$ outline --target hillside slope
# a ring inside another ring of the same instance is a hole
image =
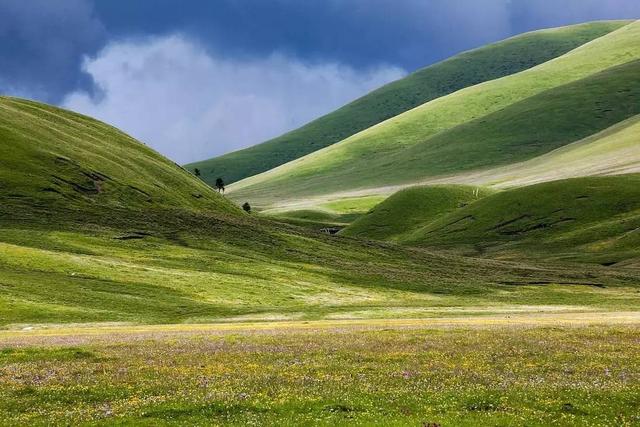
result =
[[[463,249],[470,253],[517,258],[525,256],[598,262],[604,265],[612,265],[628,260],[639,261],[640,255],[640,175],[623,175],[608,177],[590,177],[556,181],[508,190],[486,197],[453,212],[445,215],[405,237],[402,242],[406,244],[455,249]]]
[[[425,179],[420,185],[427,186],[448,185],[452,184],[478,186],[501,189],[523,186],[562,179],[593,176],[640,173],[640,116],[639,114],[588,137],[529,160],[493,168]],[[382,200],[406,188],[413,189],[415,184],[387,186],[362,191],[358,198],[374,200]],[[315,212],[336,196],[329,195],[318,199],[305,199],[306,211]],[[282,215],[300,208],[300,204],[278,208]]]
[[[115,209],[131,211],[151,211],[171,209],[202,211],[220,214],[242,215],[239,209],[192,175],[156,152],[116,129],[91,118],[50,106],[21,99],[0,97],[0,183],[1,213],[26,220],[40,209],[51,219],[64,217],[71,211],[78,211],[85,216],[98,217],[111,215],[109,211]]]
[[[296,199],[396,184],[419,183],[431,177],[524,160],[600,131],[637,113],[637,61],[640,57],[640,20],[580,47],[561,57],[517,74],[477,85],[427,103],[357,134],[341,142],[270,171],[244,180],[231,186],[231,196],[268,206]],[[512,135],[530,135],[526,143],[519,143]],[[474,136],[476,131],[483,131],[483,140],[477,140]],[[548,110],[544,105],[553,102],[554,110]],[[466,153],[470,147],[475,149],[472,155]],[[538,124],[549,122],[549,129]],[[600,103],[608,106],[600,109]]]
[[[195,177],[114,128],[84,116],[34,102],[1,97],[0,101],[0,328],[19,328],[38,323],[117,322],[150,323],[207,322],[224,320],[309,319],[329,317],[385,317],[433,315],[437,311],[466,310],[523,306],[536,311],[538,306],[577,304],[597,308],[640,303],[630,274],[587,266],[555,265],[539,266],[462,258],[423,250],[322,235],[262,220],[242,212]],[[504,282],[529,283],[532,279],[556,284],[548,289],[525,287],[515,293],[504,293]],[[594,302],[587,285],[574,292],[575,284],[592,284],[594,278],[611,286]],[[571,304],[566,304],[566,290],[571,289]],[[624,295],[622,304],[614,300]]]
[[[524,162],[515,163],[507,166],[489,169],[478,172],[463,173],[441,179],[448,182],[465,183],[474,183],[491,186],[495,188],[509,188],[519,186],[524,186],[554,180],[588,176],[640,173],[640,114],[584,139]],[[442,181],[436,178],[435,182]]]
[[[398,81],[389,84],[341,108],[291,132],[258,145],[211,159],[187,165],[188,170],[200,169],[204,180],[212,185],[217,177],[222,177],[229,183],[260,173],[340,141],[356,133],[429,101],[473,85],[519,72],[550,60],[619,28],[628,22],[623,21],[590,23],[529,33],[464,53],[442,62],[418,71]]]
[[[492,191],[479,187],[459,185],[441,185],[443,186],[414,187],[399,191],[375,207],[366,215],[358,219],[342,231],[340,235],[378,240],[395,241],[402,240],[404,235],[412,232],[444,215],[475,201],[492,193]]]

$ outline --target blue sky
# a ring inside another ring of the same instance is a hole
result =
[[[459,52],[529,30],[600,19],[640,18],[640,0],[103,0],[1,0],[0,5],[0,93],[47,101],[98,117],[120,127],[180,163],[197,160],[252,145],[296,127],[387,82]]]

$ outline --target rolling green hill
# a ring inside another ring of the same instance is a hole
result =
[[[45,212],[49,220],[62,219],[72,211],[80,211],[82,216],[99,217],[110,214],[110,210],[145,211],[158,211],[173,209],[241,215],[240,210],[182,168],[116,129],[90,118],[42,104],[14,98],[0,97],[0,197],[2,201],[0,212],[13,217],[19,216],[26,220],[37,212]]]
[[[640,174],[605,177],[591,177],[561,180],[508,190],[491,195],[440,217],[410,234],[406,234],[402,242],[410,245],[462,249],[469,253],[511,258],[534,257],[579,260],[611,265],[625,261],[637,263],[640,259]]]
[[[387,85],[345,106],[298,129],[259,145],[211,159],[187,165],[188,170],[200,169],[204,180],[212,185],[217,177],[222,177],[229,183],[260,173],[333,144],[385,120],[432,100],[467,87],[522,71],[562,55],[588,42],[618,29],[629,21],[590,23],[555,29],[532,32],[461,54],[437,64],[418,71],[400,80]]]
[[[403,185],[524,161],[604,130],[638,113],[638,71],[640,55],[640,20],[580,47],[558,58],[520,73],[467,88],[427,103],[324,149],[262,174],[244,180],[230,186],[230,196],[235,199],[249,200],[256,205],[269,206],[333,194],[343,196],[352,192],[398,184]]]
[[[636,115],[593,135],[524,162],[518,162],[504,166],[477,171],[467,172],[426,180],[424,184],[432,186],[447,183],[462,185],[477,185],[501,189],[530,185],[543,182],[578,177],[640,173],[640,145],[637,140],[640,133],[640,115]],[[360,196],[361,199],[382,200],[405,188],[415,188],[415,185],[401,186],[376,187],[368,196]],[[329,195],[319,199],[310,199],[304,202],[308,212],[328,204],[333,196]],[[278,209],[285,216],[293,207],[286,206]]]
[[[30,324],[94,322],[160,323],[353,317],[422,316],[468,310],[493,310],[497,307],[571,305],[601,309],[639,304],[632,274],[589,266],[559,265],[534,266],[525,263],[470,259],[426,250],[324,235],[248,216],[189,173],[114,128],[84,116],[34,102],[8,98],[0,98],[0,195],[0,328],[20,328]],[[330,203],[327,208],[345,211],[356,210],[369,199]],[[611,286],[594,298],[588,285],[596,279]],[[525,285],[533,280],[553,283],[546,289]],[[517,292],[504,282],[525,284]]]
[[[378,205],[367,214],[358,219],[340,233],[343,235],[378,240],[397,241],[402,240],[405,234],[410,233],[442,216],[492,193],[492,191],[479,187],[456,185],[441,185],[443,186],[414,187],[399,191]]]

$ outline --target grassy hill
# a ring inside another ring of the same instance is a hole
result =
[[[440,216],[452,212],[493,192],[480,187],[457,185],[441,185],[443,186],[414,187],[399,191],[378,205],[367,214],[358,219],[340,233],[343,235],[378,240],[396,241],[402,240],[402,236],[413,231],[433,221]]]
[[[621,308],[640,303],[631,274],[589,266],[557,265],[536,266],[523,263],[472,259],[380,243],[326,236],[246,215],[192,175],[116,129],[89,118],[38,103],[4,97],[0,101],[0,168],[2,203],[0,207],[0,328],[20,328],[30,324],[93,322],[162,323],[342,317],[370,317],[419,316],[517,306],[532,307],[575,304],[596,309]],[[524,284],[541,280],[555,284],[546,288],[524,286],[516,292],[505,292],[515,282]],[[328,206],[334,209],[356,209],[369,200],[347,201]],[[595,299],[588,285],[596,279],[610,286]]]
[[[0,197],[3,201],[0,210],[4,215],[27,220],[32,216],[45,215],[50,219],[62,219],[77,210],[82,216],[97,218],[110,215],[112,210],[140,211],[160,211],[171,209],[190,211],[203,211],[220,214],[240,215],[239,209],[182,168],[116,129],[93,119],[39,103],[14,98],[0,97]]]
[[[636,115],[588,137],[529,160],[498,167],[434,178],[425,180],[424,185],[445,185],[444,183],[463,185],[485,186],[496,189],[502,189],[528,185],[562,179],[593,176],[640,173],[640,146],[637,142],[640,134],[640,115]],[[379,187],[370,191],[364,190],[362,194],[371,194],[360,198],[380,201],[405,188],[416,188],[416,185]],[[302,202],[311,211],[332,202],[333,194],[316,199],[308,199]],[[277,209],[285,216],[291,207],[285,206]]]
[[[419,183],[428,179],[526,160],[601,131],[638,113],[638,70],[640,25],[638,21],[584,45],[558,58],[520,73],[467,88],[427,103],[348,138],[341,142],[265,173],[244,180],[229,187],[231,197],[251,201],[258,205],[268,206],[334,193],[343,196],[351,191],[397,184]]]
[[[512,163],[538,156],[563,146],[590,136],[640,113],[640,62],[636,60],[604,71],[572,83],[554,88],[509,106],[499,111],[443,132],[422,143],[417,144],[388,160],[404,166],[394,177],[396,182],[409,180],[417,175],[428,176],[452,174]]]
[[[440,217],[403,238],[405,244],[445,248],[463,249],[470,253],[513,258],[531,257],[565,259],[594,262],[611,265],[626,261],[638,264],[640,257],[640,175],[621,175],[609,177],[589,177],[554,181],[500,192],[481,199],[462,208]]]
[[[385,120],[432,100],[467,87],[522,71],[562,55],[588,42],[618,29],[629,22],[617,21],[613,22],[597,22],[529,33],[464,53],[442,62],[420,70],[400,80],[387,85],[347,105],[300,128],[259,145],[186,166],[188,170],[200,169],[204,180],[212,185],[217,177],[222,177],[229,183],[263,172],[333,144]]]

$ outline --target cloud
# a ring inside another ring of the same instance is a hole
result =
[[[111,43],[94,58],[87,59],[83,68],[94,80],[99,89],[99,97],[82,90],[71,93],[63,101],[65,107],[103,120],[118,127],[180,163],[202,159],[258,143],[281,134],[338,107],[378,86],[403,76],[406,72],[396,67],[378,67],[362,72],[337,63],[304,63],[284,55],[276,54],[254,59],[228,59],[213,56],[192,40],[180,35],[173,35],[142,40]]]
[[[92,4],[85,0],[68,0],[62,1],[40,0],[1,0],[0,5],[0,14],[2,21],[0,28],[0,89],[2,93],[36,98],[52,102],[59,101],[62,95],[72,89],[81,86],[89,87],[91,83],[82,78],[80,67],[83,55],[97,51],[104,42],[106,34],[103,25],[95,15]]]

